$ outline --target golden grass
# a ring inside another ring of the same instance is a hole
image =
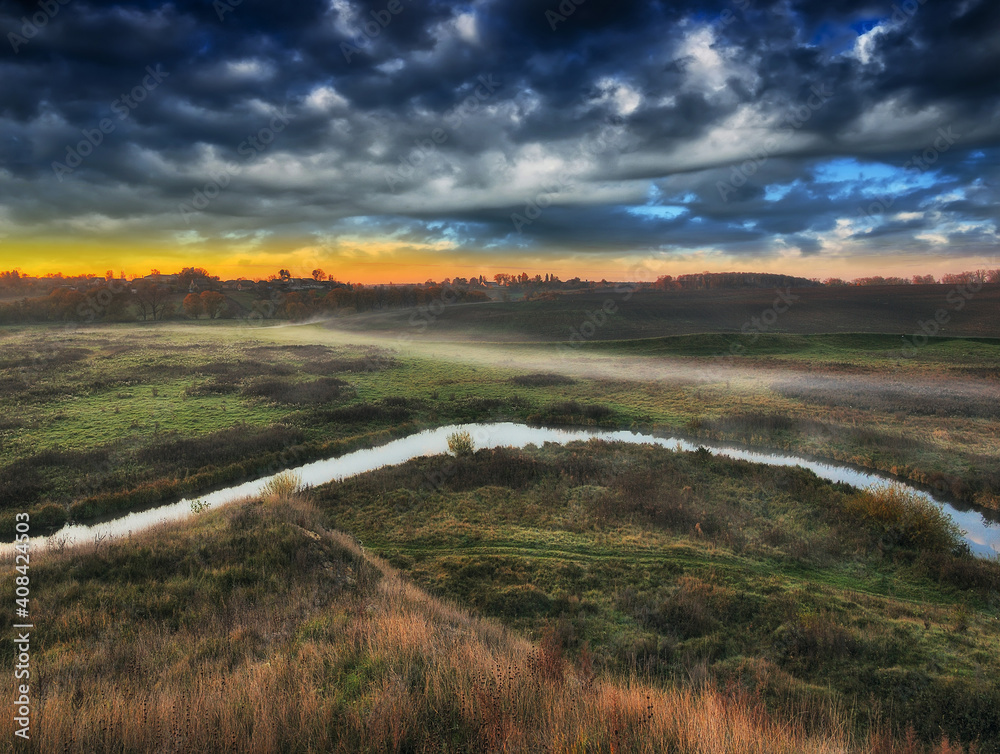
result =
[[[494,621],[481,619],[424,593],[386,563],[364,552],[350,536],[322,529],[309,499],[294,495],[282,505],[246,505],[209,513],[190,524],[169,524],[113,546],[148,549],[151,557],[178,552],[195,584],[223,565],[227,551],[253,527],[267,527],[267,537],[292,542],[295,554],[279,577],[287,586],[255,604],[234,595],[196,622],[178,624],[127,615],[128,600],[108,600],[101,610],[85,603],[86,584],[71,584],[61,603],[43,615],[53,628],[77,637],[70,643],[35,647],[33,752],[480,752],[630,752],[831,754],[845,752],[879,754],[897,750],[884,738],[856,741],[836,710],[827,710],[825,729],[810,733],[800,721],[775,719],[747,692],[696,685],[680,688],[658,688],[637,678],[594,678],[587,667],[576,667],[562,657],[557,640],[534,645]],[[114,554],[114,550],[40,554],[38,570],[62,568],[92,570]],[[191,567],[188,553],[214,547],[207,565]],[[13,741],[11,715],[0,717],[0,740]],[[131,580],[131,589],[157,589],[157,581]]]

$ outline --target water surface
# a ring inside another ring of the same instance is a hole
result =
[[[300,476],[304,484],[314,486],[341,480],[386,466],[397,465],[418,457],[447,453],[447,436],[457,431],[469,431],[477,448],[524,447],[549,442],[563,444],[595,438],[637,444],[648,444],[689,451],[703,447],[715,455],[774,466],[799,466],[810,470],[823,479],[863,488],[873,485],[887,485],[911,491],[943,508],[957,524],[973,553],[982,557],[996,556],[1000,551],[1000,525],[974,510],[961,510],[929,493],[891,477],[841,464],[816,461],[790,454],[777,454],[731,445],[715,445],[671,437],[663,437],[626,431],[586,429],[555,429],[508,422],[504,423],[450,425],[420,432],[371,448],[289,469]],[[191,499],[186,498],[177,502],[97,524],[65,526],[50,537],[32,537],[32,545],[36,547],[52,539],[70,544],[92,541],[96,538],[125,536],[161,522],[179,520],[191,515]],[[209,508],[258,495],[276,474],[210,493],[195,499]],[[2,550],[6,555],[13,547],[7,543]]]

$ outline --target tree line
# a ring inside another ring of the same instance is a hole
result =
[[[437,303],[482,302],[490,300],[487,290],[490,285],[484,276],[446,278],[440,283],[430,280],[418,285],[364,285],[339,282],[319,269],[312,271],[311,278],[296,279],[285,268],[265,280],[247,281],[238,295],[227,295],[221,280],[204,269],[190,267],[167,277],[154,270],[150,276],[127,280],[123,274],[116,278],[109,269],[104,277],[51,275],[43,278],[27,278],[15,270],[0,272],[0,313],[0,325],[43,322],[156,321],[172,318],[284,318],[298,320],[338,313],[433,306]],[[838,278],[810,279],[773,273],[709,272],[660,277],[653,283],[638,284],[639,289],[657,291],[835,286],[950,285],[1000,284],[1000,269],[981,269],[940,276],[916,275],[909,278],[876,276],[858,277],[849,281]],[[492,284],[503,289],[505,300],[510,293],[521,292],[527,298],[543,298],[564,291],[598,289],[613,283],[583,281],[579,278],[563,281],[553,274],[529,276],[525,273],[497,273]]]

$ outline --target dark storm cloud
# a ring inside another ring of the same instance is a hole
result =
[[[1000,5],[991,0],[824,3],[819,0],[703,2],[486,0],[461,4],[407,0],[329,0],[279,4],[253,0],[97,3],[0,1],[0,24],[7,41],[0,67],[0,198],[9,236],[96,215],[154,235],[197,230],[206,240],[228,232],[266,229],[334,237],[340,232],[386,234],[415,244],[447,239],[455,249],[626,250],[713,248],[742,255],[790,248],[809,256],[841,243],[882,251],[887,237],[901,249],[926,247],[930,233],[966,249],[996,245],[1000,132]],[[223,173],[231,177],[210,205],[179,211]],[[277,112],[289,120],[260,150],[246,146],[267,130]],[[957,135],[944,149],[935,148],[941,127]],[[906,165],[930,149],[934,158],[919,170]],[[155,89],[147,87],[150,70],[164,72]]]

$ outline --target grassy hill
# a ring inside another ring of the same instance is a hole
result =
[[[659,450],[597,445],[429,458],[307,493],[279,484],[262,497],[123,539],[32,554],[33,740],[27,750],[45,752],[267,751],[272,752],[474,752],[489,751],[881,754],[965,751],[954,742],[978,740],[981,754],[997,751],[997,601],[997,565],[975,561],[957,551],[948,529],[930,511],[829,486],[807,474]],[[429,471],[452,468],[438,490],[418,489]],[[11,715],[0,721],[0,736],[12,741]],[[13,583],[5,579],[0,598],[13,601]],[[12,674],[13,655],[7,654],[0,669]],[[384,552],[401,571],[372,553]]]
[[[98,543],[81,550],[35,554],[33,561],[35,632],[33,636],[33,737],[19,750],[81,754],[129,752],[481,752],[485,751],[628,752],[832,754],[847,751],[888,751],[886,740],[854,746],[843,722],[831,711],[832,728],[810,732],[801,721],[775,718],[756,695],[736,686],[720,690],[707,683],[673,687],[624,675],[596,674],[588,664],[568,660],[555,633],[534,645],[494,620],[479,618],[424,593],[387,564],[364,551],[349,537],[323,527],[324,515],[301,496],[284,493],[198,516],[193,523],[164,526],[127,540]],[[13,741],[12,718],[8,713],[0,722],[2,740]],[[0,667],[12,674],[12,655],[6,652]],[[2,597],[13,600],[11,582],[4,580]]]
[[[596,442],[524,451],[483,450],[470,457],[421,459],[324,488],[317,499],[336,527],[352,532],[434,594],[453,599],[539,638],[553,624],[565,645],[596,668],[612,675],[640,671],[660,680],[703,678],[748,689],[778,713],[830,729],[829,709],[844,710],[856,731],[887,724],[902,738],[910,727],[926,742],[942,735],[979,744],[981,753],[1000,751],[1000,693],[993,681],[1000,669],[995,647],[1000,635],[1000,563],[975,560],[956,547],[949,526],[934,507],[886,493],[868,494],[829,484],[800,469],[776,469],[694,453]]]

